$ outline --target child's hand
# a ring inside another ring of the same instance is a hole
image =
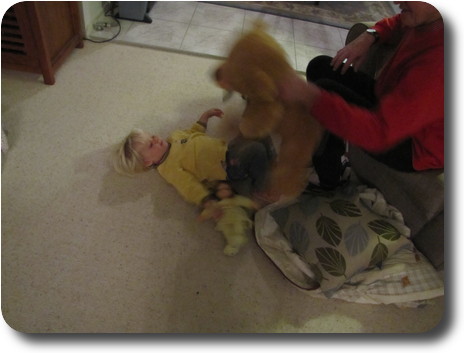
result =
[[[210,200],[206,202],[205,202],[203,211],[201,213],[197,218],[198,221],[202,222],[207,220],[212,219],[217,222],[222,217],[224,213],[221,207],[218,206],[216,201]]]
[[[201,116],[199,120],[199,121],[204,123],[206,124],[211,117],[215,116],[221,118],[222,118],[224,114],[222,110],[217,108],[213,108],[204,112]]]
[[[218,207],[214,209],[211,215],[211,218],[216,222],[220,220],[224,214],[223,209],[219,207]]]

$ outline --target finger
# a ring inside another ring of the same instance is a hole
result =
[[[336,65],[333,67],[334,71],[337,71],[340,67],[346,63],[348,59],[347,59],[346,55],[342,55],[338,57],[336,61]]]
[[[342,60],[341,58],[345,57],[342,50],[339,50],[333,58],[331,62],[331,65],[340,64],[341,60]]]
[[[342,61],[339,56],[338,54],[337,56],[335,56],[331,62],[331,65],[334,71],[338,70],[338,69],[340,66],[342,62]]]
[[[342,70],[341,69],[341,73],[342,75],[346,73],[351,66],[353,66],[353,60],[351,60],[347,58],[348,59],[345,59]]]
[[[347,59],[345,58],[343,59],[341,59],[337,64],[337,66],[335,66],[334,65],[333,70],[336,71],[340,69],[341,73],[342,73],[346,65],[346,63],[345,65]]]
[[[341,48],[343,49],[338,50],[335,56],[332,61],[337,63],[339,66],[343,61],[349,54],[345,48]]]
[[[350,64],[346,61],[345,61],[342,68],[340,73],[343,75],[346,73],[350,66]]]
[[[334,66],[337,56],[334,56],[331,61],[330,64],[332,66]]]
[[[333,66],[332,64],[332,67],[333,71],[337,71],[340,65],[340,63],[336,62],[335,62]]]
[[[212,117],[215,116],[221,118],[224,114],[222,110],[218,109],[214,109],[210,111],[210,115],[208,116]]]

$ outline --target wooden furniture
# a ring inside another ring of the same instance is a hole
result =
[[[7,10],[3,18],[1,28],[1,48],[2,68],[43,74],[44,83],[51,85],[55,83],[54,73],[75,47],[83,48],[83,41],[80,2],[53,2],[30,1],[17,3]]]

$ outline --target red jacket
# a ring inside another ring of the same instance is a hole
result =
[[[386,64],[376,81],[375,92],[379,103],[375,109],[369,110],[349,104],[338,95],[324,91],[314,105],[311,112],[328,130],[352,143],[372,152],[380,152],[385,151],[407,138],[412,136],[413,146],[413,165],[416,170],[439,169],[444,168],[444,34],[443,21],[438,21],[424,27],[412,28],[402,28],[399,14],[391,18],[380,21],[374,27],[379,34],[380,42],[387,42],[399,34],[402,36],[399,46],[391,60]]]

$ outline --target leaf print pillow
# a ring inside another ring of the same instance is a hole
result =
[[[400,249],[406,247],[412,248],[412,244],[408,238],[409,230],[401,220],[389,218],[383,215],[376,213],[362,201],[360,189],[348,184],[334,191],[324,192],[319,190],[302,195],[297,202],[286,208],[275,210],[272,215],[289,242],[294,252],[307,262],[315,276],[324,294],[329,297],[354,275],[367,269],[382,265],[383,261]]]

